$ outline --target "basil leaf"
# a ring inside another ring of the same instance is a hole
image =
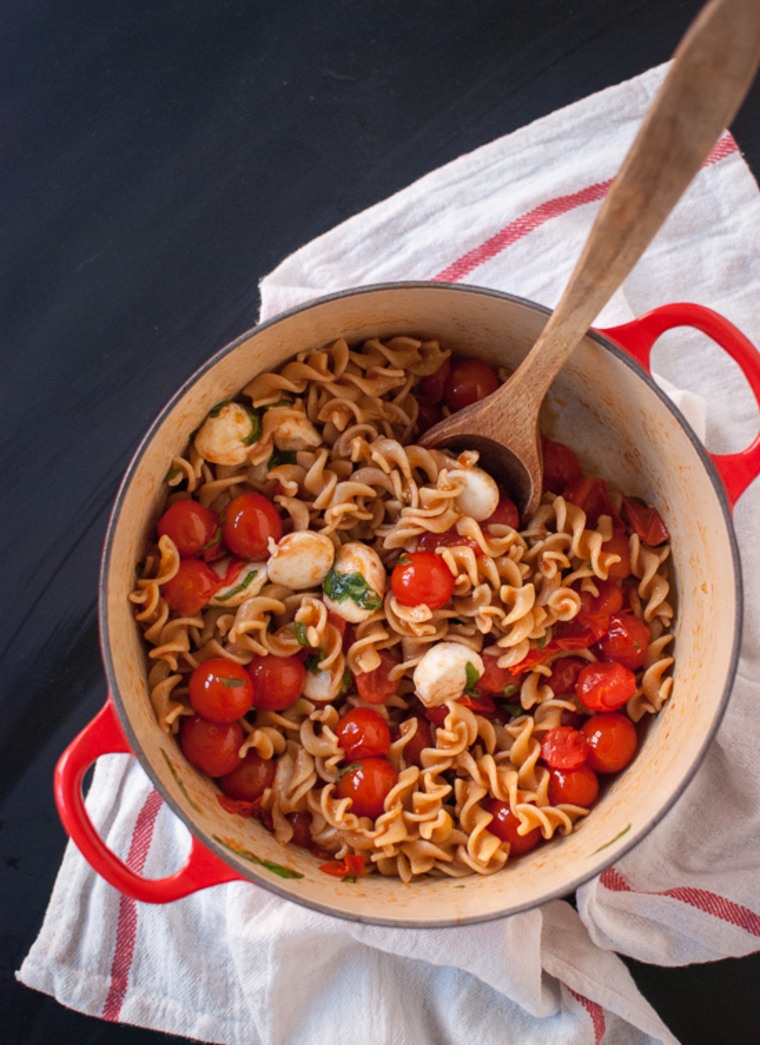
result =
[[[267,466],[269,470],[285,464],[297,464],[296,450],[280,450],[275,448],[269,459]]]
[[[349,598],[357,604],[360,608],[372,611],[378,609],[382,604],[382,599],[367,583],[366,579],[360,574],[344,574],[331,569],[323,581],[323,588],[326,595],[335,601],[342,602]]]
[[[217,417],[220,413],[224,406],[226,406],[231,400],[224,400],[214,405],[209,411],[207,416],[213,418]]]
[[[309,647],[310,643],[308,642],[306,625],[301,621],[296,621],[294,624],[294,628],[295,636],[299,644],[304,647]]]
[[[251,422],[251,433],[245,438],[242,441],[244,445],[249,446],[258,441],[261,434],[261,423],[259,415],[249,408],[245,406],[243,406]]]
[[[307,671],[312,674],[316,674],[321,670],[318,666],[324,655],[323,651],[321,649],[317,652],[305,658],[304,665]]]
[[[548,632],[545,632],[537,641],[536,648],[541,651],[546,645],[548,640]]]
[[[475,687],[480,678],[480,675],[474,665],[469,661],[468,661],[465,668],[466,672],[466,684],[464,689],[464,693],[473,696],[478,695]]]
[[[245,680],[237,678],[230,678],[220,677],[220,680],[223,685],[228,688],[236,688],[246,685]]]
[[[350,669],[346,668],[344,671],[338,696],[343,696],[350,688],[353,681],[353,676]]]
[[[410,555],[405,553],[400,556],[398,560],[398,564],[403,565],[410,563],[413,561]]]
[[[267,404],[261,407],[264,410],[266,410],[277,407],[289,407],[293,406],[293,402],[286,398],[281,398],[275,402]]]
[[[516,684],[509,684],[504,687],[503,692],[503,698],[509,698],[515,695],[519,690],[519,686]]]
[[[519,702],[518,704],[511,704],[501,705],[504,711],[512,718],[520,717],[522,715],[526,713]]]
[[[198,552],[202,552],[211,548],[221,541],[221,524],[217,526],[217,527],[211,539],[204,545],[198,549]]]
[[[254,571],[249,572],[241,583],[237,585],[224,595],[216,595],[216,602],[223,602],[244,591],[257,575],[258,571],[254,569]]]

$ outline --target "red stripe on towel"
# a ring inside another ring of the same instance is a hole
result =
[[[745,907],[710,891],[693,887],[676,887],[661,892],[645,891],[641,895],[661,896],[676,900],[742,929],[755,936],[760,936],[760,915]],[[616,868],[610,867],[601,874],[600,881],[603,886],[613,892],[639,892],[631,887]]]
[[[436,281],[455,282],[461,281],[475,269],[550,220],[588,203],[602,201],[614,179],[608,179],[581,189],[573,193],[551,199],[515,219],[481,243],[463,255],[432,278]],[[710,166],[739,151],[737,143],[731,134],[726,133],[716,144],[702,167]]]
[[[595,1045],[600,1045],[606,1029],[606,1023],[603,1009],[600,1005],[568,987],[570,992],[589,1014],[591,1018],[594,1032],[594,1037]]]
[[[115,1023],[120,1017],[122,1005],[127,992],[130,971],[134,956],[137,931],[138,912],[137,901],[123,894],[120,896],[115,948],[110,975],[111,985],[102,1010],[102,1018]],[[138,815],[132,837],[126,863],[131,870],[139,874],[143,871],[152,840],[157,815],[163,803],[160,794],[154,789],[147,797]]]

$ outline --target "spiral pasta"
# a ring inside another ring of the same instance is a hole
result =
[[[404,336],[349,345],[342,337],[322,350],[301,352],[277,370],[254,377],[232,403],[215,407],[183,453],[169,462],[165,511],[143,559],[131,599],[148,648],[150,697],[160,729],[175,736],[193,765],[185,734],[199,718],[193,680],[204,666],[221,661],[256,671],[298,662],[304,680],[294,697],[279,707],[276,684],[264,700],[254,688],[249,708],[220,721],[233,732],[235,769],[212,773],[222,788],[240,764],[264,764],[268,775],[255,800],[239,803],[235,812],[257,815],[283,844],[303,844],[325,858],[361,857],[365,870],[410,881],[421,875],[492,875],[530,845],[574,830],[593,802],[573,802],[558,788],[551,750],[569,730],[579,751],[582,722],[595,720],[579,686],[559,679],[626,661],[609,653],[616,638],[630,659],[634,636],[646,635],[646,649],[630,661],[631,692],[614,706],[631,724],[659,711],[672,692],[673,607],[668,541],[649,542],[625,516],[626,498],[605,488],[600,510],[572,484],[548,488],[535,515],[522,523],[502,511],[503,496],[471,452],[455,457],[413,442],[423,423],[424,383],[448,370],[450,354],[436,341]],[[354,770],[340,729],[350,712],[372,711],[390,738],[383,752],[369,756],[386,764],[389,784],[372,816],[342,786]],[[255,550],[241,556],[227,532],[241,499],[252,493],[268,503],[274,530]],[[399,569],[427,554],[449,589],[444,599],[410,598],[395,581]],[[166,520],[190,509],[212,527],[197,547]]]

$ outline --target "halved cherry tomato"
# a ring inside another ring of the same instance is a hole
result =
[[[378,650],[381,662],[378,667],[369,672],[359,673],[354,676],[354,681],[360,697],[367,703],[377,705],[382,704],[392,695],[398,691],[400,680],[390,678],[391,671],[400,663],[399,654],[391,649]]]
[[[454,577],[446,564],[441,557],[432,552],[421,551],[402,556],[391,574],[391,585],[394,596],[404,605],[413,606],[424,604],[431,610],[439,609],[448,602],[454,590]]]
[[[667,527],[658,510],[637,498],[624,498],[622,505],[623,516],[633,532],[637,534],[641,541],[650,546],[658,546],[671,538]]]
[[[438,422],[443,419],[443,413],[440,404],[431,402],[421,398],[417,398],[418,410],[416,425],[417,434],[421,435]]]
[[[611,712],[595,715],[587,720],[580,729],[586,740],[588,752],[587,762],[590,767],[598,773],[615,773],[627,767],[635,756],[638,745],[638,737],[635,725],[626,715],[616,712]]]
[[[268,542],[270,536],[276,543],[282,537],[283,529],[282,520],[276,508],[269,499],[256,492],[247,492],[233,499],[225,510],[222,528],[222,539],[233,554],[249,560],[265,560],[269,557]]]
[[[622,530],[615,530],[609,540],[602,543],[602,551],[607,555],[620,555],[620,562],[615,562],[607,569],[607,575],[614,580],[622,581],[631,574],[631,551],[628,545],[628,538]]]
[[[181,616],[193,616],[203,609],[221,586],[222,582],[216,573],[204,562],[199,559],[191,558],[180,561],[177,573],[160,589],[170,609]]]
[[[225,795],[237,800],[253,802],[263,794],[264,790],[272,785],[275,776],[276,764],[273,759],[265,759],[256,751],[252,749],[247,752],[243,759],[238,760],[239,764],[231,772],[219,777],[218,783]]]
[[[596,597],[588,591],[581,592],[581,605],[576,617],[570,622],[590,629],[596,640],[600,639],[608,630],[612,616],[622,610],[624,599],[622,589],[616,581],[612,580],[601,581],[597,579],[595,583],[599,593]]]
[[[616,710],[624,705],[636,692],[636,678],[633,671],[621,664],[612,662],[594,662],[586,665],[580,673],[576,687],[576,694],[584,705],[591,710],[604,712]]]
[[[445,385],[443,400],[452,412],[456,412],[485,398],[500,386],[500,382],[497,370],[486,362],[473,358],[457,358],[452,359],[451,370]]]
[[[492,525],[505,525],[518,530],[520,521],[519,512],[513,500],[503,493],[499,497],[498,505],[492,515],[485,519],[482,525],[485,527]]]
[[[279,711],[284,710],[295,704],[303,692],[306,678],[306,669],[301,658],[296,655],[285,657],[269,655],[256,657],[246,666],[254,683],[254,707],[264,710]]]
[[[575,453],[564,444],[543,437],[541,441],[543,464],[543,489],[560,495],[568,485],[581,478],[583,474],[581,465]]]
[[[590,808],[597,799],[599,791],[599,783],[595,773],[587,763],[573,769],[551,769],[548,790],[549,801],[552,805],[567,804]]]
[[[358,816],[366,816],[374,820],[384,812],[385,799],[398,780],[398,773],[391,763],[382,757],[371,757],[350,764],[340,777],[336,789],[339,798],[348,798],[352,800],[351,811]]]
[[[493,816],[493,820],[488,824],[487,830],[505,842],[509,843],[510,848],[509,853],[510,857],[522,855],[532,850],[540,843],[542,836],[540,827],[533,828],[524,834],[519,834],[520,820],[511,810],[509,804],[493,798],[484,805],[484,809]]]
[[[586,514],[588,528],[596,527],[600,515],[612,516],[613,524],[622,525],[622,521],[612,505],[606,480],[598,477],[581,476],[566,487],[563,493],[564,499],[581,508]]]
[[[551,675],[547,681],[556,697],[564,696],[575,692],[575,686],[580,672],[587,662],[577,657],[559,657],[551,663]]]
[[[365,864],[364,857],[360,854],[347,854],[342,860],[331,860],[319,866],[319,870],[323,872],[340,878],[353,877],[357,877],[364,873],[365,869]]]
[[[216,514],[206,507],[190,498],[177,501],[168,507],[159,520],[157,529],[159,536],[168,536],[174,543],[180,556],[184,558],[200,555],[206,558],[218,548],[221,541],[221,530]]]
[[[451,357],[447,357],[438,369],[431,374],[421,378],[414,392],[420,400],[433,404],[438,404],[443,397],[445,387],[451,373]]]
[[[335,731],[338,742],[346,757],[351,760],[386,755],[390,749],[391,739],[388,723],[380,714],[370,708],[354,707],[341,717],[337,724]]]
[[[487,717],[494,715],[497,709],[492,696],[487,693],[479,693],[475,696],[468,694],[464,694],[458,699],[458,703],[477,714]]]
[[[587,757],[586,740],[583,734],[570,726],[560,726],[548,731],[541,740],[541,757],[551,768],[562,769],[574,769],[583,764]]]
[[[403,752],[406,762],[421,767],[421,753],[423,749],[435,746],[429,722],[422,714],[413,715],[413,717],[417,724],[416,732],[404,747]]]
[[[221,723],[233,722],[243,717],[252,706],[254,697],[254,685],[248,672],[243,666],[225,657],[216,657],[205,661],[195,668],[189,678],[189,696],[191,704],[197,713],[210,722]]]
[[[611,617],[609,628],[598,644],[600,656],[605,661],[614,661],[622,664],[634,672],[644,665],[648,650],[651,633],[650,627],[641,619],[630,613],[615,614]]]
[[[483,553],[478,544],[474,539],[461,536],[455,530],[451,529],[438,534],[429,531],[425,532],[418,537],[416,551],[434,552],[438,547],[469,547],[473,549],[476,557],[483,557]]]
[[[244,734],[239,722],[221,723],[212,723],[198,715],[181,718],[179,737],[180,746],[185,756],[191,764],[211,777],[220,777],[232,772],[240,761],[238,753],[244,739]]]

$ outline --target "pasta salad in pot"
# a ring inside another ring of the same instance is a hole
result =
[[[167,473],[168,496],[130,595],[148,647],[150,697],[161,729],[174,735],[188,762],[217,782],[219,801],[231,815],[256,816],[282,843],[304,846],[323,860],[322,869],[343,878],[373,872],[409,881],[419,875],[491,874],[556,833],[569,834],[594,805],[603,779],[624,769],[636,755],[641,719],[658,711],[671,694],[673,615],[667,526],[655,508],[611,489],[604,479],[586,475],[571,448],[544,438],[544,494],[534,517],[520,520],[515,505],[470,452],[454,456],[418,446],[414,438],[443,416],[487,395],[508,375],[479,360],[453,356],[436,341],[399,336],[349,345],[342,337],[320,351],[303,351],[277,370],[256,376],[235,399],[214,406]]]

